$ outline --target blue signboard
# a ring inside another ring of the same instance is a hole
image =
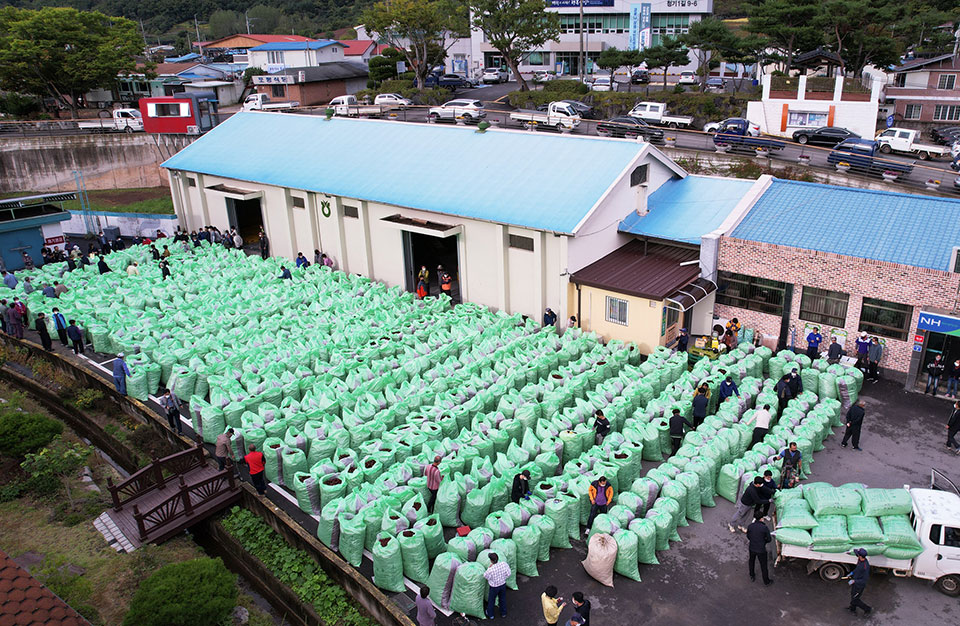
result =
[[[888,115],[886,119],[886,127],[889,128],[893,126],[895,122],[894,117],[894,115]]]
[[[922,352],[923,348],[922,344],[914,344],[913,349],[913,351],[918,352]]]
[[[651,3],[632,3],[630,7],[629,39],[628,48],[632,50],[642,50],[650,46],[651,40],[651,21],[652,7]]]
[[[547,0],[547,6],[556,8],[571,7],[579,7],[581,4],[581,0]],[[582,0],[583,7],[609,7],[614,6],[614,0]]]
[[[946,334],[960,336],[960,318],[921,311],[919,315],[917,330],[924,330]]]

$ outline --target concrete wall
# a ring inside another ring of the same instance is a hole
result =
[[[107,226],[118,226],[122,236],[148,235],[153,236],[158,229],[170,235],[174,232],[178,224],[177,216],[173,215],[121,213],[90,211],[91,218],[89,228],[81,212],[71,211],[71,219],[61,223],[63,233],[78,235],[98,232]]]
[[[87,190],[166,186],[167,182],[166,172],[159,167],[162,162],[194,141],[196,137],[181,135],[153,135],[135,133],[126,134],[19,137],[5,138],[0,143],[0,193],[34,191],[39,192],[76,191],[73,170],[83,172]]]
[[[580,291],[580,326],[583,330],[596,332],[606,341],[616,339],[636,342],[642,354],[648,354],[664,342],[660,332],[663,312],[663,302],[626,295],[584,285]],[[628,325],[617,324],[606,320],[606,296],[628,301]],[[576,289],[572,289],[574,302],[572,314],[576,314],[577,298]]]

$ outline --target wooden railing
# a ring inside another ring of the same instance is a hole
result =
[[[109,477],[107,482],[115,511],[121,511],[124,504],[154,488],[163,489],[166,482],[173,478],[205,464],[204,450],[201,443],[194,448],[170,455],[154,461],[149,465],[141,469],[122,482],[115,486]]]
[[[226,469],[211,477],[193,485],[188,485],[184,482],[183,475],[179,475],[179,484],[177,490],[164,501],[145,512],[141,512],[138,506],[134,505],[133,512],[141,542],[147,541],[150,536],[161,531],[168,525],[182,523],[183,518],[188,518],[204,510],[204,505],[216,499],[222,494],[239,491],[232,469]]]

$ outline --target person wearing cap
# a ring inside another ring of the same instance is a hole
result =
[[[857,557],[858,561],[856,566],[850,574],[843,578],[850,581],[851,595],[850,604],[848,609],[851,613],[856,614],[858,608],[862,609],[865,615],[869,615],[872,611],[872,607],[866,604],[862,600],[862,596],[869,578],[870,572],[870,565],[867,559],[867,551],[861,547],[853,551]]]
[[[511,492],[511,501],[518,504],[521,498],[528,499],[531,494],[529,482],[531,475],[530,470],[524,470],[517,474],[514,479]]]
[[[543,317],[543,326],[555,326],[557,321],[557,315],[549,307],[545,309]]]
[[[686,328],[681,328],[677,340],[677,348],[676,348],[678,352],[686,352],[687,350],[689,340],[689,336],[688,332]]]
[[[768,557],[766,545],[771,542],[771,533],[768,527],[762,520],[762,515],[759,511],[755,513],[754,520],[747,528],[746,534],[748,541],[749,558],[748,569],[750,580],[755,582],[755,562],[759,561],[762,579],[765,586],[771,585],[774,581],[769,577],[768,566]]]
[[[427,466],[424,471],[424,475],[427,480],[427,487],[430,494],[427,505],[429,513],[432,513],[435,505],[437,494],[442,478],[439,468],[439,465],[442,460],[441,456],[437,455],[432,463]]]
[[[126,387],[126,377],[132,376],[130,370],[124,359],[125,354],[121,352],[117,356],[113,363],[113,379],[117,392],[125,396],[127,392]]]
[[[601,445],[604,439],[611,429],[610,422],[605,416],[602,410],[598,409],[595,414],[594,431],[595,429],[595,441],[596,445]]]
[[[607,481],[606,476],[601,476],[599,479],[591,483],[588,489],[591,505],[591,509],[588,521],[586,527],[588,533],[596,516],[601,513],[606,513],[609,505],[613,498],[613,488]]]
[[[676,454],[681,445],[684,434],[684,427],[685,425],[692,429],[694,428],[694,425],[682,415],[680,409],[674,408],[671,416],[669,420],[669,432],[672,444],[672,454]]]
[[[859,369],[865,370],[867,365],[870,342],[867,334],[864,330],[855,341],[857,352],[857,358],[856,367]]]
[[[585,626],[585,622],[583,616],[578,613],[574,613],[567,622],[565,626]]]
[[[824,337],[820,333],[820,327],[814,327],[812,331],[807,335],[806,339],[808,343],[806,354],[812,361],[819,357],[819,349]]]

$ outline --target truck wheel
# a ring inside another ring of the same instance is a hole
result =
[[[879,148],[881,152],[885,154],[889,154],[892,150],[890,146],[887,144],[882,144]]]
[[[937,580],[934,584],[934,588],[946,595],[952,597],[960,596],[960,576],[954,575],[945,575]]]
[[[808,137],[805,135],[799,135],[797,138],[797,143],[804,145],[808,143]]]
[[[668,128],[674,129],[678,128],[678,124],[676,122],[672,122],[668,124]]]
[[[558,132],[562,132],[563,125],[561,124],[563,123],[558,122],[555,126],[555,130]]]
[[[819,574],[822,580],[831,582],[838,580],[847,574],[846,568],[843,564],[832,562],[830,562],[823,565],[819,568]]]
[[[440,118],[439,114],[435,113],[431,113],[427,116],[434,122],[438,121]]]
[[[931,158],[929,153],[925,151],[921,151],[918,155],[920,159],[925,161],[930,159]]]
[[[127,133],[132,133],[133,131],[132,127],[129,126],[129,125],[124,128],[124,132]]]

